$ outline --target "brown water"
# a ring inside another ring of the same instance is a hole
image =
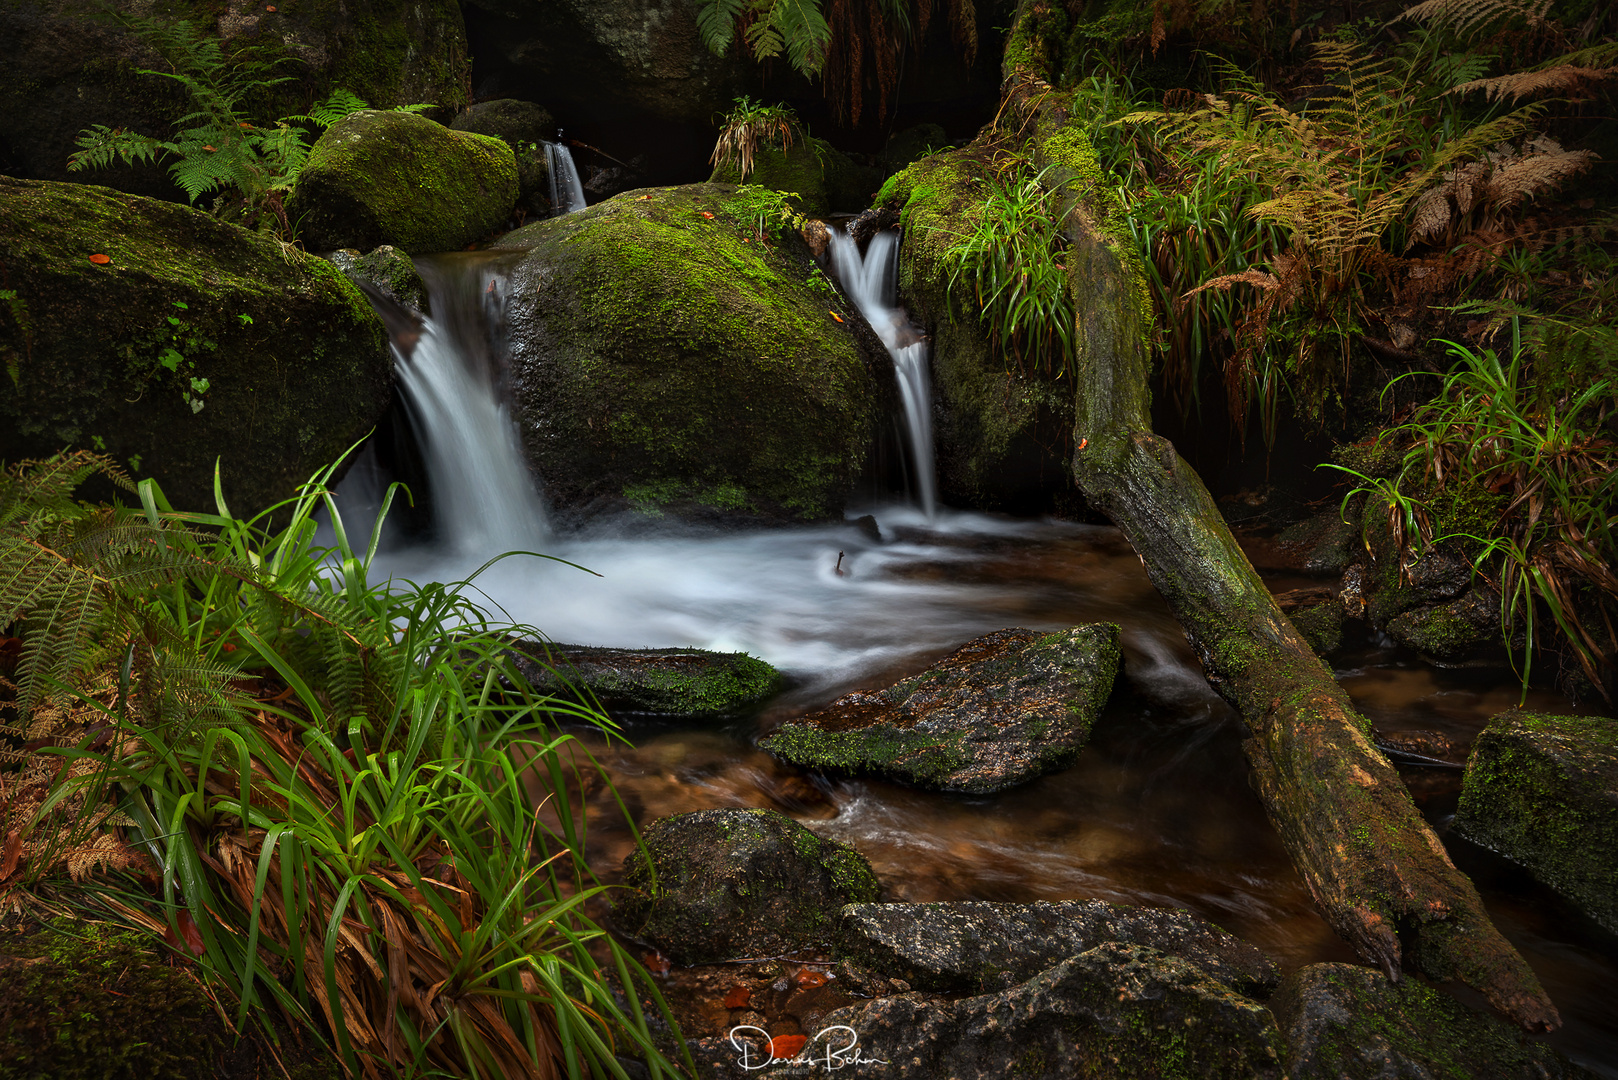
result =
[[[918,625],[913,648],[902,643],[839,680],[810,676],[755,718],[717,730],[625,721],[634,746],[595,744],[637,824],[675,813],[718,807],[774,807],[866,854],[891,900],[977,899],[1018,901],[1090,898],[1191,909],[1268,951],[1286,971],[1318,961],[1355,961],[1352,953],[1320,919],[1249,784],[1239,719],[1208,689],[1181,634],[1129,548],[1111,529],[1022,526],[1011,534],[931,533],[919,524],[901,535],[902,555],[856,564],[887,582],[949,587],[948,613],[927,609],[959,637],[946,643]],[[877,780],[819,777],[782,764],[755,748],[756,740],[775,726],[856,686],[874,687],[921,669],[973,634],[1009,625],[1048,629],[1101,619],[1123,626],[1124,672],[1086,750],[1072,768],[994,797],[932,795]],[[1618,1078],[1618,943],[1498,859],[1450,839],[1455,858],[1478,882],[1497,925],[1527,957],[1561,1010],[1566,1025],[1550,1042],[1601,1075]],[[1464,748],[1490,717],[1518,700],[1511,672],[1492,668],[1438,670],[1399,650],[1362,641],[1337,658],[1346,689],[1382,733],[1431,732]],[[1454,768],[1403,766],[1414,796],[1442,833],[1452,812],[1461,772]],[[604,878],[613,879],[631,840],[603,803],[592,816],[591,858]],[[1535,693],[1530,707],[1573,712],[1566,700]],[[1319,582],[1277,573],[1276,590]],[[855,638],[871,627],[848,627]]]

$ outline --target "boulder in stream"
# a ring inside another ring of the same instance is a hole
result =
[[[248,517],[283,499],[377,425],[393,396],[392,360],[382,324],[361,292],[329,263],[184,206],[86,185],[0,178],[0,260],[8,296],[0,305],[0,459],[46,456],[66,446],[103,449],[138,476],[156,477],[174,506],[198,511],[212,508],[216,459],[227,504],[238,517]]]
[[[528,457],[554,506],[577,513],[619,509],[709,520],[814,521],[836,517],[863,466],[875,433],[881,393],[877,372],[892,373],[887,357],[868,355],[828,294],[810,279],[811,264],[794,237],[777,245],[754,240],[753,224],[729,185],[705,184],[627,192],[572,214],[520,228],[500,241],[501,248],[527,249],[512,273],[507,309],[514,395]]]
[[[1467,763],[1462,792],[1453,827],[1460,836],[1502,854],[1563,895],[1610,932],[1618,933],[1618,720],[1602,717],[1545,715],[1512,710],[1495,717],[1476,740]]]
[[[876,692],[855,691],[820,710],[778,727],[760,746],[802,767],[876,773],[922,787],[977,795],[1001,790],[1067,766],[1088,741],[1091,725],[1108,699],[1119,664],[1118,626],[1096,623],[1048,634],[1010,628],[979,637],[923,672]]]
[[[514,643],[513,653],[518,667],[538,692],[573,698],[585,690],[608,711],[708,719],[740,715],[758,707],[781,687],[781,675],[770,664],[743,653],[727,653],[696,649],[620,649],[526,641]]]
[[[369,287],[388,299],[421,315],[428,311],[428,290],[409,255],[391,245],[382,245],[365,254],[351,248],[337,250],[326,257],[346,276],[363,288]]]
[[[764,147],[755,155],[752,170],[744,180],[737,164],[716,167],[710,179],[715,182],[735,184],[749,183],[796,195],[796,208],[804,214],[822,216],[835,211],[856,211],[865,208],[881,181],[881,172],[874,167],[862,166],[823,140],[807,137],[795,141],[792,147],[784,151],[778,147]]]
[[[655,821],[644,830],[644,849],[631,853],[624,863],[624,888],[616,893],[612,918],[621,931],[651,943],[677,963],[691,964],[776,955],[830,940],[842,905],[875,900],[879,887],[866,858],[848,846],[821,838],[779,812],[763,809],[716,809],[676,815]]]
[[[1457,1001],[1408,976],[1394,983],[1379,971],[1347,964],[1325,963],[1307,966],[1290,976],[1270,1003],[1286,1040],[1286,1075],[1293,1080],[1342,1080],[1374,1077],[1378,1080],[1431,1080],[1453,1077],[1469,1080],[1594,1080],[1594,1075],[1572,1063],[1555,1050],[1494,1017],[1470,1011]]]
[[[362,249],[389,243],[412,255],[457,250],[492,233],[505,223],[518,197],[517,163],[511,148],[499,139],[445,127],[422,116],[400,111],[367,110],[351,114],[331,126],[317,141],[286,205],[288,217],[298,223],[305,246],[313,250]]]
[[[1077,900],[1026,904],[972,901],[848,905],[843,910],[837,954],[889,976],[901,978],[919,990],[980,992],[1005,988],[1108,941],[1150,946],[1192,963],[1237,993],[1267,995],[1280,982],[1275,964],[1256,948],[1187,911]]]
[[[453,130],[472,132],[500,139],[513,149],[518,169],[518,209],[532,217],[545,217],[551,212],[549,155],[544,144],[555,139],[556,123],[550,112],[537,103],[507,98],[473,104],[450,123]]]

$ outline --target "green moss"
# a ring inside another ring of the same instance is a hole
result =
[[[970,760],[963,746],[964,736],[956,732],[945,738],[919,731],[878,724],[851,732],[830,732],[813,724],[785,724],[759,745],[806,768],[835,769],[855,772],[892,770],[898,764],[908,780],[925,785],[941,785]]]

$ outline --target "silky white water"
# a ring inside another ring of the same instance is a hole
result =
[[[885,230],[872,236],[862,257],[856,242],[844,232],[834,230],[830,239],[834,270],[844,290],[880,338],[892,359],[901,397],[911,470],[917,501],[924,514],[931,518],[937,510],[936,479],[931,414],[931,396],[927,345],[896,301],[896,276],[899,242],[897,234]]]
[[[571,152],[565,144],[545,142],[549,172],[552,215],[558,216],[586,208],[586,202],[584,193]]]

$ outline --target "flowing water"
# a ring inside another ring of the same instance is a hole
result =
[[[559,216],[585,208],[586,202],[584,193],[571,152],[566,145],[559,142],[545,142],[549,173],[551,202],[553,216]]]
[[[543,551],[596,572],[525,556],[502,560],[476,581],[491,605],[563,642],[619,646],[688,646],[752,652],[782,669],[792,683],[760,716],[701,727],[626,718],[631,747],[586,733],[639,824],[670,813],[722,806],[770,806],[857,847],[870,858],[891,899],[1033,900],[1085,897],[1190,908],[1262,947],[1288,969],[1323,960],[1353,961],[1353,954],[1320,919],[1248,783],[1239,719],[1208,687],[1178,627],[1115,529],[1059,522],[1010,520],[922,504],[870,506],[881,539],[846,524],[721,534],[608,520],[566,535],[550,534],[504,402],[499,328],[504,279],[498,257],[457,254],[423,261],[436,317],[401,355],[402,388],[423,449],[437,526],[434,544],[397,543],[381,555],[381,569],[412,580],[459,580],[506,547]],[[996,796],[967,798],[923,793],[875,780],[825,778],[786,767],[755,748],[763,732],[852,688],[879,686],[922,668],[973,636],[1009,625],[1052,630],[1097,619],[1121,624],[1124,663],[1116,691],[1074,767]],[[1494,919],[1534,966],[1567,1021],[1552,1042],[1603,1075],[1618,1078],[1618,943],[1577,919],[1556,899],[1481,852],[1455,844],[1457,861],[1479,882]],[[1508,672],[1490,669],[1438,670],[1368,641],[1340,657],[1343,683],[1382,732],[1433,730],[1464,743],[1495,713],[1516,701]],[[1453,808],[1458,770],[1410,768],[1404,774],[1430,819],[1442,830]],[[601,792],[590,857],[610,881],[632,840]],[[356,472],[339,496],[346,516],[374,514],[376,480]],[[1566,702],[1544,696],[1530,705],[1565,712]],[[1271,581],[1278,590],[1304,583],[1295,577]]]

